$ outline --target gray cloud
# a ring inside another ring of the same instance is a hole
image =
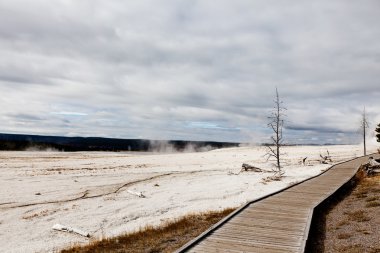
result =
[[[347,134],[356,133],[353,131],[347,131],[337,128],[330,128],[315,126],[316,127],[301,126],[293,125],[290,125],[286,126],[286,129],[296,131],[310,132],[319,133],[331,133],[335,134],[342,133],[349,133]]]
[[[358,140],[355,133],[362,108],[366,106],[371,122],[380,121],[379,104],[380,56],[379,31],[380,3],[375,0],[366,0],[365,4],[340,0],[311,2],[299,1],[217,1],[204,1],[144,0],[135,2],[117,1],[54,1],[38,0],[34,1],[8,0],[0,2],[0,104],[1,132],[8,132],[136,138],[247,141],[264,142],[269,134],[266,125],[268,112],[271,108],[276,85],[288,109],[287,139],[291,142],[332,142],[337,143],[354,142]],[[44,121],[32,120],[26,121],[25,115]]]

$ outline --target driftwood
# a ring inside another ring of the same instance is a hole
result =
[[[273,172],[271,171],[265,170],[248,164],[244,163],[243,162],[241,170],[237,173],[235,173],[231,171],[228,172],[228,175],[238,175],[242,172],[246,172],[250,171],[255,172]]]
[[[280,181],[285,173],[284,171],[277,171],[271,170],[273,171],[264,170],[254,166],[243,163],[241,171],[238,173],[245,171],[263,172],[275,173],[271,176],[267,176],[269,177],[262,178],[262,183],[266,184],[267,183],[273,181]]]
[[[244,163],[243,162],[241,171],[250,171],[259,172],[263,172],[263,170],[257,167]]]
[[[328,164],[328,162],[333,162],[328,150],[327,149],[327,154],[326,156],[322,156],[322,154],[320,154],[320,157],[323,159],[319,161],[323,164]]]
[[[79,229],[70,227],[69,226],[65,226],[60,224],[56,224],[51,228],[58,231],[74,233],[78,234],[85,237],[90,237],[90,234]]]
[[[380,166],[380,162],[372,157],[369,157],[369,162],[368,162],[370,166]]]
[[[136,192],[131,190],[127,190],[127,192],[133,195],[135,195],[141,198],[145,198],[146,196],[142,194],[144,193],[140,192]]]
[[[278,171],[274,173],[274,175],[263,178],[262,179],[262,183],[265,184],[272,181],[281,181],[283,176],[285,173],[284,171],[280,171],[279,173]]]
[[[369,157],[369,159],[368,163],[364,164],[364,169],[367,174],[367,175],[371,175],[380,173],[380,163],[379,161],[374,159],[373,157]]]
[[[369,164],[365,164],[364,167],[364,171],[365,171],[367,175],[371,175],[378,174],[380,173],[380,166],[370,166]]]
[[[303,158],[302,163],[304,165],[306,165],[306,161],[308,157],[304,157],[306,158]]]

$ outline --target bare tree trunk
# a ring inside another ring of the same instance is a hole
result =
[[[366,129],[367,128],[363,127],[363,135],[364,139],[363,137],[364,141],[364,156],[366,156]]]
[[[362,114],[361,125],[361,127],[360,127],[362,131],[363,141],[363,147],[364,157],[366,154],[366,130],[369,126],[369,122],[368,124],[365,108],[365,106]]]
[[[280,99],[277,88],[276,89],[276,96],[274,101],[274,105],[275,103],[274,109],[269,117],[270,121],[267,125],[272,129],[273,133],[271,137],[272,144],[271,142],[267,147],[268,150],[266,154],[268,161],[271,157],[276,159],[276,166],[278,171],[281,171],[281,151],[280,149],[282,144],[283,138],[282,132],[283,130],[283,123],[284,123],[283,119],[284,115],[283,111],[287,109],[283,107],[282,104],[283,103]]]
[[[276,135],[276,143],[277,163],[277,167],[280,171],[281,170],[280,161],[280,137],[279,133],[280,129],[280,124],[279,125],[280,119],[280,105],[278,91],[276,87],[276,103],[277,109],[276,128],[277,126]],[[281,132],[282,130],[281,128]],[[282,128],[282,126],[281,127]]]

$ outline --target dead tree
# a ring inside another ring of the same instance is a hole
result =
[[[273,131],[273,135],[271,137],[271,143],[266,145],[267,149],[267,154],[266,152],[267,160],[273,157],[276,161],[276,166],[277,170],[281,173],[281,147],[283,143],[283,133],[284,119],[285,115],[284,112],[287,108],[283,107],[283,103],[280,99],[279,94],[276,87],[276,96],[274,100],[274,107],[269,117],[268,117],[270,122],[268,123],[268,127]]]
[[[364,108],[361,119],[360,124],[360,131],[362,135],[363,139],[363,143],[364,157],[366,154],[366,131],[369,127],[369,123],[368,123],[366,114],[365,107]]]
[[[320,156],[322,160],[319,161],[323,164],[328,164],[328,162],[333,162],[330,154],[328,150],[327,151],[327,155],[325,156],[324,157],[321,153]]]

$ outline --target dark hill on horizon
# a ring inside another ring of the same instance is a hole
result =
[[[121,139],[97,137],[72,137],[50,136],[15,134],[6,134],[0,133],[0,150],[11,150],[15,151],[28,150],[46,150],[50,149],[62,151],[186,151],[184,150],[201,151],[211,149],[239,146],[239,143],[203,141],[194,141],[172,140],[167,141],[157,140],[135,139]]]

